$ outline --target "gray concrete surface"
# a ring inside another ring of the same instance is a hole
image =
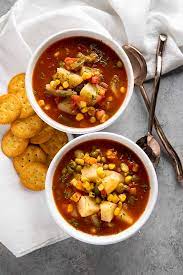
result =
[[[164,153],[162,153],[162,157],[157,170],[159,182],[159,195],[157,204],[153,213],[149,220],[138,234],[128,240],[121,243],[105,247],[87,245],[71,238],[70,239],[42,249],[21,258],[17,259],[2,245],[0,245],[0,275],[24,274],[28,275],[51,274],[58,275],[85,274],[92,275],[96,274],[105,275],[113,274],[114,275],[123,274],[127,275],[146,274],[151,275],[156,274],[160,275],[169,274],[183,274],[183,189],[176,182],[174,173],[172,167]],[[157,114],[168,136],[183,160],[183,88],[183,68],[180,68],[164,77],[161,83],[160,92],[158,100]],[[109,130],[126,136],[135,141],[146,132],[147,114],[138,90],[135,89],[131,103],[123,117],[115,124]],[[6,12],[14,1],[0,0],[0,15]],[[147,86],[149,94],[151,89],[151,83],[148,83]]]

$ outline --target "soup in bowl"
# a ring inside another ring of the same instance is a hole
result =
[[[28,96],[33,107],[40,117],[49,124],[59,130],[75,133],[85,133],[100,130],[110,125],[125,109],[130,99],[133,89],[133,75],[131,66],[127,56],[121,47],[111,39],[99,34],[90,31],[82,30],[71,30],[54,35],[42,44],[33,56],[28,67],[26,78],[26,85]]]
[[[128,139],[118,135],[109,133],[94,133],[79,137],[69,143],[56,155],[49,168],[46,180],[46,191],[48,204],[54,218],[60,227],[70,235],[82,241],[94,244],[109,244],[124,240],[137,232],[149,217],[154,207],[156,201],[158,188],[156,174],[152,164],[144,152],[134,143]]]

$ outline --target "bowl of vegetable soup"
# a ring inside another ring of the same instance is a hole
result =
[[[101,245],[105,245],[114,243],[125,240],[140,230],[143,225],[148,219],[155,205],[158,192],[158,187],[156,174],[153,165],[145,153],[133,142],[127,138],[113,133],[100,132],[96,133],[86,134],[71,141],[60,150],[52,161],[47,173],[46,182],[46,196],[49,208],[52,215],[57,224],[67,233],[71,236],[81,241],[92,244]]]
[[[132,68],[129,60],[127,56],[120,45],[110,38],[92,31],[74,29],[62,32],[52,36],[42,43],[32,56],[27,69],[26,78],[26,88],[29,100],[36,113],[49,125],[61,131],[78,134],[82,134],[101,130],[107,127],[117,119],[123,112],[126,108],[130,100],[133,90],[134,85]]]

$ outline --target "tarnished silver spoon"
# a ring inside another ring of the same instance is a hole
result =
[[[124,45],[123,48],[128,56],[131,62],[133,70],[134,76],[135,85],[139,87],[141,94],[143,98],[148,111],[150,111],[150,101],[147,93],[143,84],[146,79],[147,73],[147,65],[145,60],[142,54],[134,47],[130,45]],[[170,143],[165,134],[158,120],[155,115],[154,120],[154,125],[159,138],[173,163],[175,169],[177,180],[179,183],[183,184],[183,168],[179,157],[175,150]]]

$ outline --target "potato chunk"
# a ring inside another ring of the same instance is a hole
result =
[[[97,96],[98,90],[95,85],[89,84],[91,83],[87,83],[82,89],[81,88],[80,95],[84,97],[88,103],[92,103],[93,101],[94,100],[95,100]]]
[[[111,202],[105,201],[100,204],[101,214],[101,220],[107,222],[111,222],[112,218],[113,220],[114,215],[114,211],[116,207],[116,204]]]
[[[91,198],[88,196],[81,196],[81,197],[77,205],[78,211],[81,216],[82,217],[86,217],[92,215],[96,213],[100,210],[100,208],[98,204],[96,204],[95,200]]]
[[[98,178],[97,171],[98,166],[94,164],[89,167],[85,167],[81,170],[82,176],[86,177],[89,181],[94,182],[96,182],[97,176]]]
[[[119,183],[124,181],[124,177],[119,173],[114,171],[108,171],[107,169],[106,173],[106,177],[102,180],[102,184],[104,185],[104,190],[105,190],[107,194],[109,194],[115,190]]]
[[[73,88],[77,86],[82,83],[83,80],[81,76],[77,74],[71,72],[63,68],[57,68],[57,76],[59,79],[62,85],[66,80],[69,84],[69,88]]]

